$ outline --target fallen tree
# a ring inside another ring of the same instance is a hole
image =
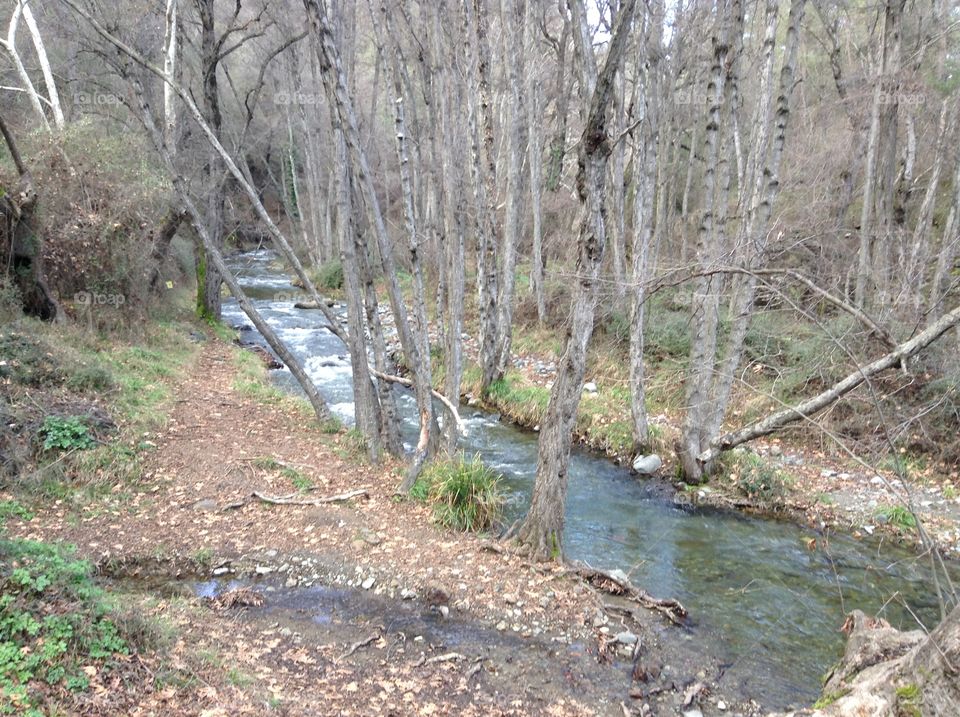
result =
[[[740,429],[720,435],[712,440],[708,449],[697,455],[697,461],[702,465],[708,465],[722,453],[745,443],[773,433],[794,422],[809,419],[879,373],[902,364],[918,354],[950,330],[960,324],[960,305],[949,311],[911,339],[898,345],[891,351],[869,364],[862,366],[823,392],[794,406],[786,408]]]

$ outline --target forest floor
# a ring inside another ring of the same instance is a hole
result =
[[[302,403],[274,394],[266,384],[252,388],[236,348],[208,336],[169,383],[166,418],[142,433],[117,437],[145,450],[143,470],[132,486],[119,479],[94,501],[59,499],[30,515],[9,516],[5,531],[13,538],[69,543],[106,578],[110,593],[130,610],[162,626],[166,647],[130,657],[114,671],[90,669],[92,687],[64,706],[69,713],[143,715],[334,714],[532,714],[571,715],[674,714],[699,707],[703,714],[758,714],[760,706],[717,685],[723,667],[661,616],[604,593],[561,566],[532,564],[482,536],[456,533],[432,525],[427,506],[394,498],[400,466],[368,466],[350,433],[329,434],[314,426]],[[269,504],[252,495],[285,496],[307,501],[362,489],[366,495],[319,505]]]

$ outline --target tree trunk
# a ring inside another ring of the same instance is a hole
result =
[[[527,149],[525,118],[524,82],[525,78],[524,23],[526,12],[526,0],[501,0],[501,25],[503,29],[509,93],[508,176],[507,175],[506,219],[504,228],[497,312],[494,380],[501,379],[511,365],[511,344],[516,266],[525,206],[525,190],[522,171],[523,160]]]
[[[586,14],[582,0],[567,0],[574,23],[581,29],[575,35],[584,86],[595,86],[590,94],[584,93],[589,101],[589,110],[580,149],[577,185],[581,209],[576,272],[578,279],[567,337],[566,346],[551,393],[538,446],[537,474],[529,512],[518,529],[517,538],[536,560],[562,558],[562,539],[571,437],[583,387],[587,350],[592,333],[598,292],[598,283],[606,242],[604,189],[611,146],[607,134],[607,114],[616,73],[621,65],[634,15],[636,0],[623,0],[617,14],[613,33],[603,68],[598,77],[592,46],[587,39]]]

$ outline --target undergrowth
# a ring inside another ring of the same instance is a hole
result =
[[[460,531],[481,532],[495,525],[502,513],[504,499],[500,486],[501,476],[483,463],[477,454],[469,460],[461,454],[455,457],[436,461],[427,466],[411,490],[411,498],[431,504],[434,520],[440,525]]]
[[[86,691],[98,672],[111,670],[117,663],[117,656],[129,654],[129,646],[111,616],[102,591],[93,583],[91,564],[78,559],[68,550],[34,541],[0,538],[0,698],[0,714],[44,715],[44,704],[62,699],[65,693]]]

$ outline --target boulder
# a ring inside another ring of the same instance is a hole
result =
[[[639,455],[635,457],[632,463],[632,467],[634,471],[642,475],[654,475],[663,465],[662,459],[657,454],[650,454],[648,455]]]

